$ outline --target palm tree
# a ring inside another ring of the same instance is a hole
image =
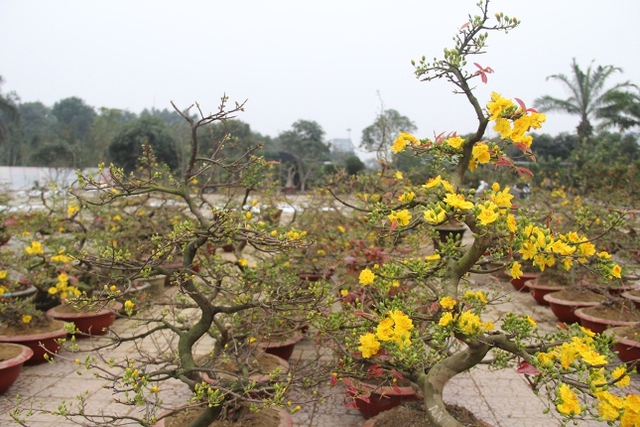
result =
[[[604,100],[607,105],[597,111],[597,117],[602,120],[600,128],[616,127],[623,131],[640,126],[640,89],[636,93],[624,91],[613,91],[607,94]]]
[[[591,120],[599,117],[599,111],[606,107],[610,107],[615,100],[612,93],[628,93],[621,89],[637,86],[628,81],[619,83],[608,89],[605,86],[607,79],[616,72],[622,72],[621,68],[610,65],[593,68],[591,65],[587,68],[586,73],[582,71],[574,58],[571,67],[571,75],[559,74],[552,75],[546,78],[558,80],[569,89],[571,96],[566,99],[555,98],[547,95],[535,100],[536,107],[544,111],[561,111],[580,116],[580,122],[577,128],[578,138],[582,141],[591,136],[593,132]]]

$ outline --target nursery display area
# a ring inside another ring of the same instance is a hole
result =
[[[161,163],[147,140],[135,165],[100,165],[96,172],[78,172],[73,186],[52,182],[19,202],[11,191],[3,194],[0,276],[0,375],[7,383],[0,385],[0,424],[34,426],[99,425],[187,426],[361,426],[408,425],[413,416],[428,426],[457,426],[640,425],[640,383],[635,375],[640,345],[640,300],[637,186],[603,184],[586,194],[553,182],[555,174],[525,197],[518,185],[531,189],[535,156],[534,131],[544,126],[546,116],[512,94],[491,93],[487,100],[476,97],[476,84],[492,84],[489,64],[469,66],[484,51],[487,33],[515,30],[518,19],[487,12],[488,2],[480,3],[480,14],[463,25],[441,59],[415,61],[415,75],[422,81],[445,79],[466,99],[476,131],[466,136],[447,131],[431,139],[401,131],[388,150],[380,154],[378,171],[351,175],[339,170],[325,184],[291,196],[279,166],[260,157],[261,145],[243,145],[230,135],[216,139],[208,127],[234,119],[245,107],[223,96],[218,106],[173,106],[189,126],[189,153],[182,168]],[[394,155],[422,159],[427,178],[418,181],[395,168]],[[475,176],[488,181],[481,191],[471,184]],[[486,139],[487,128],[498,132],[497,138]]]

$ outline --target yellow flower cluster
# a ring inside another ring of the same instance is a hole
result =
[[[464,195],[453,193],[447,193],[443,200],[445,203],[453,208],[461,210],[468,210],[474,207],[473,203],[465,199]]]
[[[398,310],[392,310],[385,319],[381,321],[376,330],[376,336],[379,341],[391,341],[395,342],[401,351],[405,346],[411,346],[410,332],[413,328],[412,320],[402,312]]]
[[[461,313],[452,313],[457,301],[447,296],[439,301],[440,306],[446,311],[442,314],[438,323],[439,326],[446,327],[452,324],[458,328],[464,335],[472,335],[477,334],[483,331],[490,331],[494,329],[494,322],[482,322],[479,316],[469,310],[462,311]],[[476,299],[481,302],[486,303],[486,296],[481,292],[475,293],[470,291],[464,294],[466,299]]]
[[[424,218],[428,223],[437,224],[443,223],[447,217],[445,209],[442,206],[438,205],[434,208],[430,208],[423,213]]]
[[[68,207],[67,212],[67,216],[72,216],[80,210],[80,205],[76,204],[78,203],[74,201],[71,201]]]
[[[495,125],[493,129],[499,133],[501,139],[509,139],[515,143],[522,144],[527,147],[531,147],[532,137],[524,134],[531,129],[540,129],[546,120],[546,116],[534,110],[524,110],[516,105],[512,100],[506,99],[496,92],[492,92],[491,97],[491,101],[486,105],[489,113],[489,120],[495,121]]]
[[[570,342],[565,342],[560,345],[552,348],[546,352],[538,353],[537,357],[539,362],[543,365],[548,365],[557,361],[564,369],[568,369],[573,362],[580,360],[593,366],[603,365],[607,363],[607,358],[596,351],[593,340],[589,333],[582,337],[573,337]]]
[[[549,229],[532,225],[528,225],[524,230],[525,241],[523,242],[519,251],[523,256],[524,260],[532,260],[533,264],[539,267],[541,271],[556,264],[556,256],[561,256],[562,266],[565,270],[569,270],[572,266],[575,259],[581,263],[587,263],[587,258],[596,254],[596,250],[595,245],[588,240],[588,238],[581,236],[576,232],[571,232],[554,236]],[[621,268],[615,264],[611,264],[610,272],[611,276],[620,278]]]
[[[416,137],[409,133],[404,132],[400,132],[398,136],[391,147],[391,150],[396,154],[404,150],[406,146],[410,144],[416,146],[420,145],[420,141]]]
[[[36,255],[43,254],[43,248],[41,243],[36,241],[32,241],[30,245],[31,246],[29,246],[25,248],[25,252],[30,255]]]
[[[376,329],[376,333],[367,333],[359,337],[360,346],[357,348],[362,354],[362,358],[369,358],[375,356],[378,352],[381,346],[381,342],[390,341],[394,342],[401,351],[406,346],[411,346],[411,331],[413,328],[412,320],[401,311],[397,310],[393,310],[389,312],[387,317],[380,322]]]
[[[67,274],[63,272],[58,275],[56,284],[48,289],[48,293],[51,295],[59,295],[60,299],[63,300],[67,299],[70,295],[73,296],[79,296],[81,293],[79,289],[74,286],[69,285],[69,279]]]
[[[561,414],[568,415],[577,415],[581,413],[580,401],[573,390],[569,386],[565,384],[561,384],[558,388],[558,392],[560,403],[556,404],[557,409]]]
[[[398,200],[402,203],[406,203],[411,201],[415,199],[416,195],[413,191],[409,191],[402,194],[398,197]]]
[[[437,177],[429,179],[426,183],[422,185],[423,188],[430,189],[438,187],[438,186],[442,186],[444,190],[448,193],[455,193],[455,190],[452,184],[446,180],[442,179],[442,178],[439,174]]]

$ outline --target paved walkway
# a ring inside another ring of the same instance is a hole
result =
[[[480,418],[496,427],[541,427],[556,426],[560,424],[553,412],[544,415],[545,403],[528,389],[525,379],[512,370],[490,371],[482,365],[468,373],[457,376],[445,387],[445,401],[465,406]],[[25,367],[19,379],[0,400],[0,426],[11,425],[11,411],[17,406],[12,399],[19,394],[22,399],[21,407],[30,406],[49,411],[56,408],[63,399],[73,402],[75,396],[87,390],[87,412],[97,412],[140,415],[138,407],[126,407],[113,401],[113,396],[105,380],[96,378],[85,372],[81,376],[79,367],[74,361],[76,355],[63,352],[56,358],[56,363]],[[310,404],[294,415],[296,426],[313,427],[327,427],[332,426],[359,427],[364,420],[357,410],[346,408],[343,404],[343,390],[339,387],[327,388],[327,393],[331,393],[325,404]],[[490,280],[484,283],[478,283],[477,287],[491,291],[509,293],[507,302],[499,306],[500,311],[531,313],[543,327],[552,327],[556,320],[547,307],[537,306],[530,295],[511,291],[509,284]],[[167,405],[182,404],[190,394],[185,385],[176,381],[162,384],[160,396]],[[33,427],[64,427],[78,425],[50,414],[37,413],[27,418],[26,425]],[[307,339],[297,346],[292,360],[303,360],[316,354],[312,341]],[[135,354],[134,343],[128,343],[108,352],[108,356],[116,359]],[[127,319],[118,319],[114,327],[117,332],[131,327]],[[592,421],[578,423],[582,427],[606,425]],[[637,392],[640,388],[640,380],[634,378],[632,388]],[[84,341],[80,345],[89,346],[90,342]]]

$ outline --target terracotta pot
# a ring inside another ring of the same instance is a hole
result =
[[[323,278],[323,274],[319,273],[299,273],[298,276],[301,280],[304,280],[314,282],[319,280]]]
[[[25,362],[25,365],[35,365],[47,362],[45,355],[52,357],[56,354],[61,346],[57,340],[61,338],[66,338],[67,333],[64,329],[64,322],[56,320],[54,320],[53,331],[34,334],[6,336],[8,335],[0,335],[0,342],[5,343],[11,343],[20,344],[29,347],[33,352],[32,357]]]
[[[510,278],[510,282],[515,289],[520,292],[530,292],[530,290],[526,283],[527,282],[535,279],[540,275],[537,273],[523,273],[520,278]]]
[[[278,427],[293,427],[294,423],[293,419],[290,414],[286,410],[279,408],[270,408],[278,413],[279,417],[279,423]],[[153,427],[165,427],[165,423],[166,417],[157,422]],[[163,416],[167,415],[170,411],[164,411],[158,415]]]
[[[636,289],[628,291],[622,293],[621,296],[626,299],[632,301],[635,306],[638,309],[640,309],[640,290],[634,290]]]
[[[554,292],[562,290],[567,288],[566,286],[541,284],[538,284],[536,280],[526,281],[525,284],[529,289],[531,294],[539,306],[540,305],[547,306],[550,304],[544,300],[544,295]]]
[[[597,313],[600,306],[596,306],[592,307],[587,307],[578,309],[574,312],[577,317],[579,317],[581,326],[587,328],[596,333],[601,333],[609,328],[619,326],[627,326],[634,325],[640,322],[640,317],[634,321],[629,320],[633,314],[630,310],[624,309],[620,312],[619,319],[615,319],[615,320],[598,317]]]
[[[69,312],[63,311],[64,304],[48,310],[46,314],[56,319],[74,323],[77,329],[82,333],[86,335],[103,335],[107,333],[109,328],[115,321],[116,315],[123,306],[120,302],[115,301],[108,306],[101,306],[98,311],[77,311]]]
[[[362,399],[358,397],[355,398],[357,408],[366,420],[382,412],[393,408],[400,405],[403,401],[421,401],[422,397],[416,394],[412,387],[402,386],[393,387],[389,386],[378,386],[350,378],[344,378],[342,381],[347,387],[356,389],[360,391],[369,392],[368,401]]]
[[[604,300],[603,296],[592,291],[580,292],[569,289],[550,293],[543,295],[544,300],[548,303],[552,311],[559,321],[566,323],[578,323],[580,319],[574,313],[576,309],[584,307],[590,307],[598,305]],[[592,301],[595,299],[599,301]]]
[[[15,356],[0,362],[0,395],[4,394],[17,379],[22,369],[23,364],[33,356],[33,350],[26,346],[18,344],[8,343],[0,344],[0,348],[4,348],[15,352]]]
[[[291,358],[293,352],[296,344],[302,340],[305,336],[299,331],[295,331],[291,334],[282,335],[274,334],[269,338],[262,339],[257,345],[267,353],[275,355],[287,361]]]
[[[635,335],[632,331],[633,327],[625,326],[619,326],[608,329],[607,333],[612,334],[618,342],[613,346],[614,350],[618,352],[618,358],[624,362],[633,362],[640,359],[640,336],[636,338],[633,338],[628,335]]]
[[[639,289],[640,285],[635,283],[633,284],[623,284],[615,286],[607,286],[607,290],[610,295],[617,296],[622,296],[623,293],[632,292]]]

